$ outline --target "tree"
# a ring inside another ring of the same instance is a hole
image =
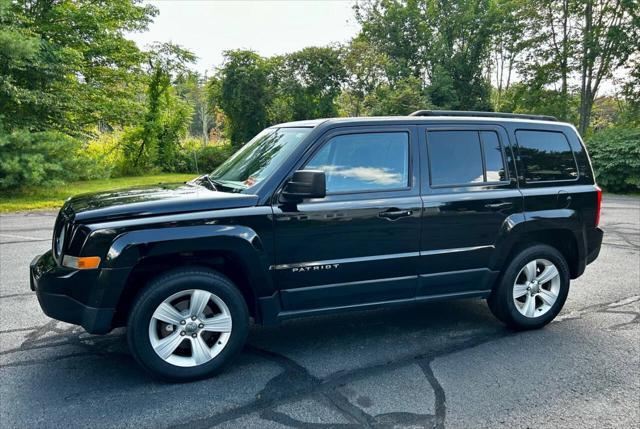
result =
[[[430,108],[431,104],[428,98],[424,93],[420,80],[414,77],[409,77],[398,81],[393,84],[382,84],[378,86],[370,93],[366,97],[363,104],[366,110],[368,115],[376,116],[399,115],[407,115],[416,110]]]
[[[100,121],[112,124],[130,124],[139,120],[140,101],[130,95],[140,92],[143,75],[140,67],[144,55],[133,42],[125,37],[126,32],[144,30],[157,12],[152,6],[143,6],[132,0],[115,0],[107,2],[96,2],[87,0],[69,1],[22,0],[16,1],[0,0],[0,109],[7,130],[22,128],[37,131],[53,129],[76,135],[84,134],[88,127],[95,127]]]
[[[524,37],[527,48],[526,56],[519,66],[519,71],[531,92],[544,91],[557,93],[555,115],[564,120],[572,120],[574,94],[578,94],[577,122],[580,133],[585,134],[589,126],[594,101],[604,79],[610,78],[615,70],[626,65],[630,56],[638,50],[638,39],[640,35],[637,0],[542,0],[537,3],[522,3],[527,17],[527,25]],[[549,110],[545,103],[540,102],[535,110]]]
[[[498,112],[502,107],[502,97],[504,92],[508,91],[513,81],[516,64],[527,47],[527,42],[521,38],[526,29],[526,15],[522,6],[523,0],[496,0],[495,4],[496,12],[496,20],[487,72],[495,89],[494,106]]]
[[[370,0],[357,3],[355,7],[356,17],[362,28],[359,39],[366,41],[377,49],[389,59],[385,66],[385,72],[388,80],[392,84],[401,79],[412,77],[423,79],[429,68],[432,53],[437,25],[433,12],[426,0]]]
[[[456,2],[448,2],[436,3],[433,9],[438,23],[436,43],[433,52],[435,60],[432,66],[432,77],[439,79],[436,73],[446,73],[457,97],[457,104],[451,107],[460,110],[493,110],[491,103],[490,83],[483,73],[483,68],[488,56],[497,17],[496,10],[493,3],[489,0],[460,0]]]
[[[148,61],[148,85],[146,97],[146,109],[142,123],[138,130],[129,141],[125,149],[125,155],[133,161],[133,166],[152,165],[170,171],[172,167],[180,137],[185,133],[191,118],[191,110],[187,103],[176,96],[173,83],[187,72],[186,65],[195,61],[195,56],[190,52],[176,45],[169,43],[153,44]]]
[[[632,54],[637,53],[638,41],[640,37],[640,23],[638,3],[632,0],[582,0],[579,4],[579,11],[583,14],[580,54],[581,58],[580,65],[580,113],[579,130],[583,135],[588,127],[594,101],[603,79],[611,76],[613,70],[624,65]]]
[[[423,86],[428,87],[435,82],[432,100],[437,106],[466,110],[491,110],[490,85],[483,72],[488,55],[496,20],[496,10],[491,0],[462,0],[455,2],[436,2],[425,0],[373,0],[357,6],[357,17],[362,26],[361,36],[389,58],[389,64],[386,68],[387,78],[391,85],[400,80],[409,77],[417,78],[423,82]],[[447,106],[438,105],[438,99],[446,100]],[[442,94],[444,88],[456,94]]]
[[[366,39],[360,35],[355,38],[343,49],[342,60],[346,72],[345,87],[340,98],[341,113],[347,116],[359,116],[364,113],[363,104],[365,97],[381,84],[388,83],[385,74],[385,70],[389,62],[389,57],[373,46]]]
[[[284,104],[291,110],[290,114],[285,114],[288,120],[298,120],[338,116],[337,107],[335,101],[340,92],[341,86],[346,76],[339,50],[329,47],[309,47],[274,60],[271,67],[272,73],[275,77],[272,81],[272,91],[284,100],[270,100],[281,105],[280,112]],[[280,122],[281,118],[272,118],[274,122]]]
[[[563,120],[569,120],[570,114],[570,101],[571,97],[569,83],[571,75],[577,64],[575,60],[576,50],[576,41],[579,36],[579,30],[576,21],[575,0],[541,0],[538,4],[525,2],[521,6],[521,13],[526,16],[526,24],[523,30],[524,40],[523,44],[527,47],[526,57],[520,64],[520,72],[532,92],[544,91],[556,94],[554,105],[553,114]],[[533,111],[539,112],[539,108],[550,110],[541,102]]]
[[[210,105],[207,88],[209,80],[206,73],[202,76],[196,72],[189,72],[176,82],[176,90],[179,96],[187,101],[194,108],[194,114],[189,129],[191,135],[197,136],[201,137],[203,146],[207,145],[209,141],[209,131],[214,125],[214,118],[212,106]]]
[[[218,88],[212,87],[215,91],[210,91],[210,95],[214,97],[211,102],[220,106],[227,118],[227,126],[228,136],[235,147],[239,146],[260,132],[267,124],[267,108],[270,102],[271,95],[268,88],[269,65],[267,61],[253,51],[241,50],[225,51],[225,61],[218,73],[220,84]]]
[[[628,77],[622,86],[621,95],[624,101],[623,114],[623,122],[631,124],[631,125],[640,126],[640,40],[636,41],[638,47],[635,54],[629,64]]]

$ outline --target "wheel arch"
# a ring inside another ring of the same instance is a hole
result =
[[[500,267],[501,271],[516,254],[525,248],[529,247],[536,244],[543,244],[548,245],[558,250],[563,256],[567,262],[570,272],[570,277],[574,279],[580,276],[584,270],[584,259],[581,255],[579,242],[580,236],[570,229],[562,228],[535,227],[533,228],[523,228],[518,231],[513,231],[509,241],[503,243],[503,250],[499,252],[494,264],[495,267]]]
[[[121,286],[112,290],[108,299],[115,308],[113,327],[124,325],[136,296],[144,289],[151,280],[159,275],[176,268],[188,266],[199,266],[217,271],[229,278],[238,288],[244,297],[251,316],[259,322],[262,318],[257,303],[258,297],[273,294],[273,287],[268,270],[269,262],[261,241],[254,231],[246,227],[221,226],[215,225],[201,225],[200,226],[169,228],[135,231],[121,235],[115,240],[110,249],[107,261],[111,267],[117,268],[123,265],[129,265],[126,278]]]

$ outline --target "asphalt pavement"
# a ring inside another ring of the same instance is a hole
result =
[[[246,348],[237,360],[217,377],[189,384],[165,384],[148,377],[130,357],[122,328],[105,336],[91,336],[79,328],[45,317],[29,287],[28,266],[33,257],[49,249],[55,212],[0,214],[0,428],[152,427],[309,428],[387,427],[472,428],[476,427],[537,428],[640,427],[640,197],[605,196],[602,216],[605,238],[600,256],[572,286],[565,308],[555,321],[542,330],[520,333],[509,331],[493,318],[483,300],[467,300],[293,320],[275,328],[252,327]]]

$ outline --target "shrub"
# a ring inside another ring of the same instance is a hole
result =
[[[23,130],[19,130],[11,133],[0,131],[0,190],[13,192],[25,187],[58,185],[70,181],[84,178],[88,172],[93,171],[93,165],[87,157],[82,155],[82,142],[61,133],[52,131],[42,132],[31,132]]]
[[[187,173],[210,173],[227,159],[235,151],[229,143],[203,146],[199,139],[190,138],[184,141],[181,146],[177,159],[175,163],[176,167],[176,172]]]
[[[587,139],[587,145],[592,161],[598,183],[604,189],[611,192],[640,192],[640,128],[611,127],[595,133]]]
[[[91,170],[85,172],[83,179],[90,179],[107,178],[122,175],[123,166],[125,161],[122,149],[122,145],[123,131],[114,131],[99,134],[96,138],[91,140],[84,145],[84,150],[82,154],[88,160],[87,164],[92,166]]]

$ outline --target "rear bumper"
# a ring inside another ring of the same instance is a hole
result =
[[[65,322],[82,326],[87,332],[95,334],[103,334],[111,331],[114,312],[114,308],[103,308],[90,306],[80,300],[84,298],[89,300],[91,296],[88,291],[98,278],[100,270],[88,270],[83,272],[58,266],[50,251],[32,260],[30,267],[30,287],[36,294],[40,305],[44,313],[50,317]]]
[[[603,238],[604,231],[596,226],[587,236],[587,249],[586,264],[589,264],[596,260],[600,252],[601,247]]]

